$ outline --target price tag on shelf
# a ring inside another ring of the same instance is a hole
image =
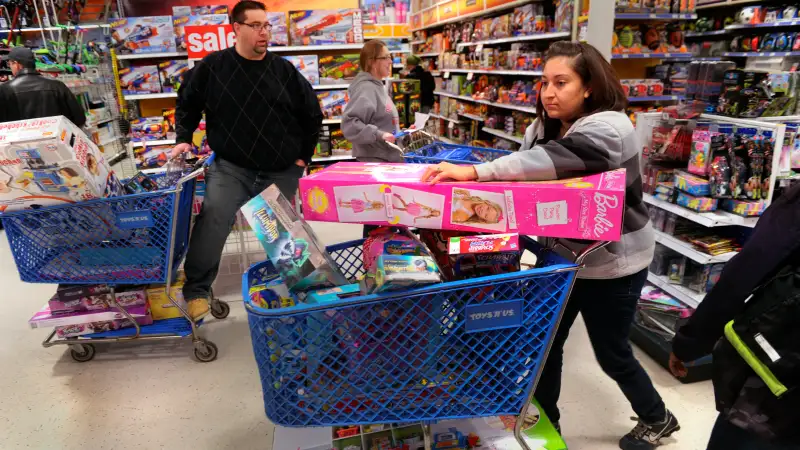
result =
[[[451,129],[455,128],[455,123],[451,121],[449,122],[448,123],[448,128]]]
[[[478,53],[482,52],[483,48],[483,43],[479,43],[481,44],[477,44],[475,52]]]
[[[451,72],[448,71],[444,72],[443,77],[445,79],[449,79],[450,75],[450,73]]]
[[[468,72],[466,78],[468,80],[472,80],[474,76],[474,72]]]

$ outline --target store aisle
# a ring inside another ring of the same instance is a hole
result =
[[[229,319],[209,323],[204,332],[219,346],[220,360],[206,365],[190,360],[188,343],[98,348],[97,359],[85,364],[75,363],[62,348],[43,349],[40,344],[50,331],[28,329],[27,321],[55,290],[53,286],[20,283],[3,234],[0,238],[0,283],[3,295],[3,313],[0,317],[0,431],[3,438],[2,449],[165,449],[222,450],[271,449],[272,427],[264,417],[259,382],[252,354],[246,315],[236,291],[223,295],[233,302]],[[635,424],[627,419],[632,413],[614,383],[604,376],[595,362],[583,327],[579,320],[567,345],[567,362],[562,399],[563,419],[562,425],[571,450],[594,450],[617,449],[616,441]],[[662,395],[681,421],[682,428],[677,440],[670,439],[664,450],[703,450],[715,416],[711,383],[681,385],[645,355],[642,361]],[[316,224],[315,229],[327,244],[360,237],[360,227],[336,224]]]

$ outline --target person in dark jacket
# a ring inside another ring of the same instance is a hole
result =
[[[717,352],[724,342],[717,343],[723,336],[725,324],[736,318],[744,309],[751,292],[778,273],[786,264],[798,264],[800,254],[800,183],[781,196],[765,211],[740,253],[727,263],[718,281],[686,323],[676,333],[670,358],[670,370],[678,377],[686,376],[687,368],[682,361],[693,361],[715,350],[714,385],[719,415],[708,444],[708,450],[800,450],[800,414],[796,409],[800,403],[800,392],[792,391],[777,398],[754,372],[746,376],[744,382],[740,377],[730,376],[730,367],[718,367]],[[774,436],[772,424],[779,424],[782,429],[789,430],[790,436]],[[723,400],[728,397],[733,398],[732,404]]]
[[[8,57],[11,71],[14,79],[6,83],[0,84],[0,122],[7,122],[54,116],[64,116],[81,128],[87,120],[84,111],[69,88],[60,81],[44,77],[36,71],[34,54],[29,48],[17,47],[11,50]]]
[[[186,279],[183,290],[190,316],[197,320],[208,313],[211,286],[217,274],[225,242],[241,206],[272,184],[276,184],[285,196],[293,198],[305,166],[310,162],[316,146],[323,116],[316,94],[309,83],[289,61],[267,50],[271,29],[264,3],[246,0],[238,2],[232,10],[231,19],[236,37],[235,47],[212,53],[198,63],[179,91],[176,113],[176,146],[171,153],[173,157],[190,150],[193,134],[205,111],[208,142],[216,157],[207,175],[204,203],[193,230],[184,268]]]
[[[406,78],[420,80],[421,97],[421,112],[428,113],[433,109],[434,103],[435,80],[431,73],[427,71],[420,66],[421,59],[415,55],[409,55],[406,60],[406,64],[408,71]]]

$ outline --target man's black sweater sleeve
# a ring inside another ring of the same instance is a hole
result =
[[[205,107],[205,96],[209,75],[209,70],[205,61],[199,61],[196,66],[185,74],[184,81],[179,89],[175,116],[176,140],[176,144],[187,143],[191,143],[194,131],[196,130],[202,118],[203,111]]]
[[[294,76],[298,87],[299,97],[298,108],[295,108],[297,119],[303,129],[303,141],[301,151],[301,158],[306,164],[310,163],[318,141],[320,129],[323,120],[323,116],[317,96],[310,83],[296,71]]]
[[[732,320],[743,310],[746,300],[752,291],[780,269],[800,246],[800,185],[796,185],[784,194],[765,211],[741,252],[727,263],[716,285],[705,297],[687,323],[678,330],[672,344],[673,350],[677,358],[683,361],[692,361],[710,353],[717,341],[722,337],[725,325]]]

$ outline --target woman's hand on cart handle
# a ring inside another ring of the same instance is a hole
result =
[[[466,181],[478,180],[478,176],[474,166],[470,165],[461,166],[443,162],[433,166],[428,167],[422,177],[421,181],[428,182],[431,186],[445,180]]]
[[[177,157],[182,154],[190,151],[192,147],[191,144],[187,143],[180,143],[182,144],[177,144],[172,150],[170,153],[170,159],[173,159]]]
[[[383,133],[382,138],[384,141],[392,143],[395,143],[396,140],[394,135],[390,133]]]

